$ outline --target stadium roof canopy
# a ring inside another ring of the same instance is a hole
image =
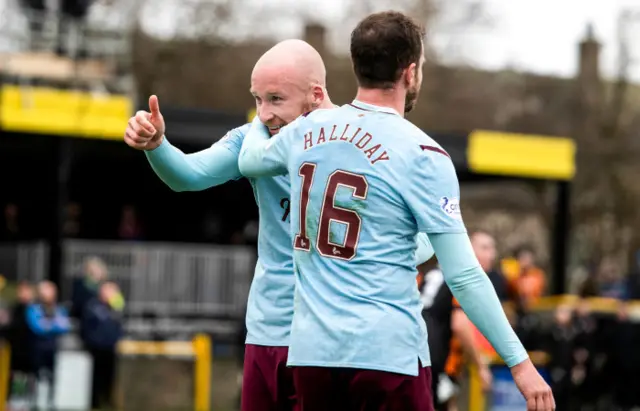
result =
[[[557,182],[556,216],[552,238],[552,255],[555,291],[564,292],[566,258],[568,245],[569,219],[569,187],[575,173],[575,144],[572,138],[528,135],[481,130],[472,130],[465,134],[430,133],[451,156],[461,181],[471,181],[500,178],[545,180]],[[121,95],[97,95],[82,91],[12,85],[3,85],[0,89],[0,131],[21,134],[38,134],[76,138],[121,141],[128,119],[134,111],[134,105],[128,97]],[[254,114],[254,110],[240,114],[230,114],[209,110],[163,106],[163,115],[168,127],[168,135],[172,142],[198,148],[205,148],[224,136],[228,130],[239,126],[250,120]],[[66,159],[60,158],[58,163],[64,163]]]

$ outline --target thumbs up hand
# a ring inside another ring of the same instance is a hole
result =
[[[161,113],[157,96],[153,95],[149,98],[149,106],[150,112],[142,110],[137,112],[134,117],[130,117],[124,136],[125,143],[131,147],[140,150],[152,150],[158,147],[162,142],[165,131],[165,123]]]

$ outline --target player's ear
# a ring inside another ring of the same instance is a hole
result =
[[[416,81],[417,71],[417,67],[416,63],[411,63],[404,71],[403,75],[404,79],[404,84],[406,88],[410,88]]]
[[[310,100],[309,104],[312,109],[315,109],[321,106],[325,98],[325,88],[320,85],[316,84],[312,86],[310,96]]]

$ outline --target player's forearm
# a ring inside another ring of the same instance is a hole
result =
[[[177,148],[171,145],[165,137],[161,145],[154,150],[144,152],[152,168],[161,180],[174,191],[197,191],[221,184],[241,176],[237,167],[237,156],[223,147],[214,146],[199,152],[187,155]]]
[[[429,240],[427,235],[423,233],[419,233],[416,237],[416,241],[417,247],[415,255],[416,259],[416,266],[420,265],[432,258],[434,254],[433,248]]]
[[[261,177],[287,174],[286,165],[277,160],[277,156],[269,150],[272,142],[264,131],[262,123],[256,118],[253,122],[251,128],[244,138],[238,161],[238,167],[242,175],[246,177]],[[272,139],[278,138],[276,134]]]
[[[526,351],[513,330],[508,321],[495,291],[489,279],[480,266],[475,256],[467,235],[461,234],[433,234],[429,236],[447,283],[452,292],[471,321],[490,342],[508,366],[511,367],[520,363],[528,358]]]

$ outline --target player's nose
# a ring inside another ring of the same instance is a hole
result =
[[[273,120],[275,116],[273,112],[272,111],[267,109],[261,108],[257,113],[260,120],[263,124],[267,123]]]

